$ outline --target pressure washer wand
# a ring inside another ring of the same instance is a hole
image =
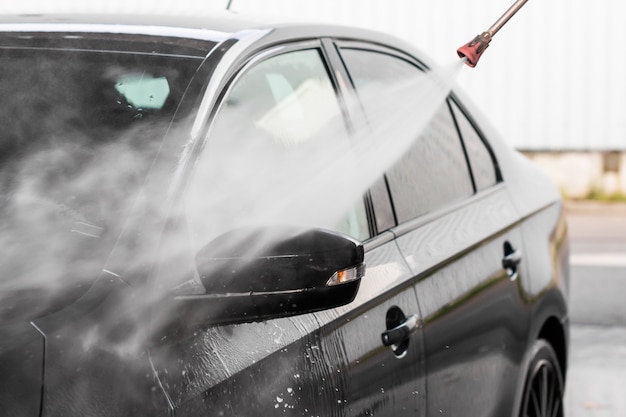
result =
[[[500,29],[528,0],[517,0],[488,30],[478,35],[471,41],[457,50],[458,57],[466,59],[466,64],[471,67],[475,67],[482,54],[489,45],[490,42],[493,37]]]

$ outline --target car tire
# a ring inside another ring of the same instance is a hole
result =
[[[564,417],[563,403],[564,385],[562,374],[556,353],[550,344],[544,340],[537,340],[534,344],[532,350],[532,356],[528,368],[520,412],[520,417]]]

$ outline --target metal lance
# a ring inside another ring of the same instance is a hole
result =
[[[485,51],[493,37],[500,29],[528,0],[517,0],[488,30],[478,35],[468,43],[458,49],[457,51],[458,57],[466,59],[466,64],[471,67],[475,67],[483,52]]]

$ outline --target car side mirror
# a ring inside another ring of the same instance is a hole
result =
[[[345,305],[354,299],[365,270],[363,245],[351,237],[323,229],[302,229],[268,227],[235,230],[219,236],[201,249],[196,257],[196,264],[201,281],[205,288],[205,294],[174,297],[175,304],[174,312],[188,324],[207,325],[249,322],[296,315]]]

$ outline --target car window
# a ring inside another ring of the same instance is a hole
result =
[[[498,180],[497,170],[494,164],[494,158],[477,131],[465,114],[459,107],[454,100],[449,100],[462,137],[471,167],[477,191],[482,190],[496,184]]]
[[[429,124],[407,152],[387,173],[387,177],[397,216],[399,222],[403,222],[438,209],[471,196],[474,191],[462,146],[448,106],[444,103]]]
[[[359,199],[354,205],[347,215],[334,227],[335,230],[346,234],[358,239],[358,240],[363,241],[370,237],[369,225],[366,208],[363,199]]]
[[[398,222],[403,222],[473,195],[474,190],[464,150],[448,105],[444,102],[425,129],[415,139],[414,143],[404,155],[386,174]],[[407,92],[386,89],[389,85],[401,83],[412,78],[418,79],[423,74],[420,68],[399,57],[381,52],[356,49],[342,49],[342,56],[357,92],[364,88],[368,88],[368,95],[376,92],[381,96],[398,93],[397,105],[402,107],[401,95]],[[370,122],[375,124],[383,121],[377,119],[375,108],[368,111],[369,99],[363,103]]]
[[[204,152],[200,159],[190,185],[186,205],[189,219],[196,247],[207,242],[207,238],[234,228],[253,224],[298,223],[309,221],[291,207],[299,207],[298,196],[307,192],[307,187],[316,187],[314,178],[300,178],[308,168],[306,159],[315,153],[324,152],[324,146],[331,141],[344,141],[348,147],[350,139],[337,94],[319,49],[313,48],[286,52],[268,57],[248,68],[236,79],[227,93],[217,114]],[[327,205],[316,207],[305,207],[302,211],[325,211],[336,217],[334,221],[320,226],[343,232],[361,240],[370,237],[365,205],[361,198],[353,207],[338,204],[336,209]],[[315,177],[319,171],[313,170],[310,176]]]
[[[282,54],[261,62],[239,79],[221,111],[223,115],[218,122],[222,121],[229,117],[228,113],[245,114],[245,120],[253,130],[255,135],[264,136],[271,139],[275,144],[286,147],[305,142],[315,137],[333,119],[341,115],[340,107],[332,84],[318,50],[312,49]]]
[[[396,221],[391,202],[386,178],[383,176],[370,187],[370,196],[374,212],[376,229],[379,233],[389,229],[396,225]]]
[[[347,67],[352,82],[361,98],[361,103],[370,122],[374,125],[385,122],[384,118],[388,115],[387,111],[380,111],[380,100],[375,99],[382,97],[389,92],[390,86],[394,86],[393,92],[399,95],[406,92],[400,90],[403,85],[410,85],[412,81],[421,79],[422,72],[415,66],[407,61],[398,57],[379,52],[345,48],[340,51]],[[400,99],[396,101],[384,100],[385,105],[401,106],[404,100]]]

